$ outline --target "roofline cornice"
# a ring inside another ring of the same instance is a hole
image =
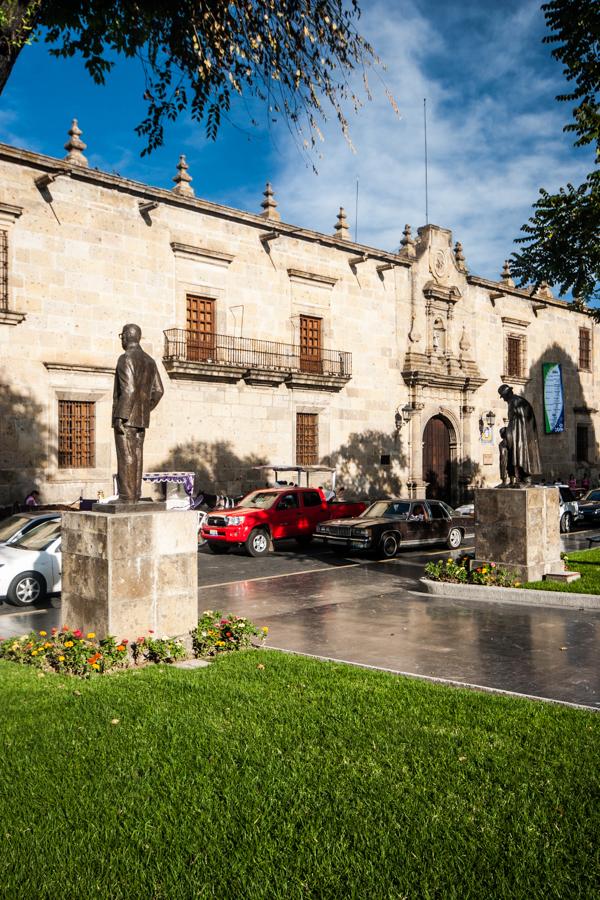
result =
[[[276,232],[278,237],[286,236],[308,241],[354,255],[361,254],[378,261],[382,260],[400,267],[410,268],[414,262],[397,254],[347,240],[342,241],[333,236],[277,221],[268,220],[258,214],[253,214],[196,197],[186,197],[169,190],[150,186],[121,176],[109,174],[96,169],[70,164],[64,160],[25,150],[0,143],[0,159],[29,166],[51,174],[63,175],[82,181],[129,194],[137,198],[147,199],[252,226],[263,232]]]

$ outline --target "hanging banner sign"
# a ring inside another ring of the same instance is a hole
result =
[[[564,400],[562,374],[562,365],[553,363],[543,363],[542,367],[543,373],[543,387],[545,430],[547,434],[564,432]]]

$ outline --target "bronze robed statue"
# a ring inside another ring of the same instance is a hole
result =
[[[498,390],[499,395],[508,403],[508,423],[503,436],[506,446],[506,461],[503,466],[502,480],[504,485],[507,474],[511,484],[531,483],[532,476],[541,474],[542,470],[536,421],[534,411],[531,405],[524,397],[515,394],[509,385],[503,384]]]
[[[119,336],[125,352],[119,357],[115,371],[112,418],[117,456],[119,503],[135,503],[140,500],[143,469],[143,446],[146,430],[149,426],[151,412],[159,402],[164,392],[155,361],[140,347],[141,329],[137,324],[126,324]]]

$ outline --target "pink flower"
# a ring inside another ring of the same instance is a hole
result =
[[[82,636],[82,632],[80,629],[76,629],[73,633],[73,635],[74,637],[79,638]]]

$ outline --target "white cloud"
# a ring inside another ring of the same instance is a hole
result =
[[[433,14],[427,19],[407,0],[392,4],[372,3],[361,20],[362,28],[388,66],[384,78],[398,102],[402,119],[396,119],[381,89],[351,122],[351,133],[356,155],[352,154],[333,121],[326,126],[322,160],[317,160],[318,177],[303,162],[291,140],[286,144],[279,170],[272,176],[284,220],[332,234],[339,205],[343,205],[354,228],[356,181],[359,177],[358,241],[387,249],[397,249],[405,221],[419,227],[425,220],[423,129],[423,98],[427,96],[429,161],[429,220],[453,230],[455,240],[462,241],[470,269],[480,274],[496,278],[522,224],[529,216],[540,185],[552,191],[569,180],[577,182],[584,178],[590,162],[572,152],[570,136],[561,134],[568,111],[552,99],[559,88],[560,67],[555,83],[528,62],[527,48],[539,44],[541,12],[537,3],[526,3],[511,15],[504,9],[486,9],[486,32],[480,40],[476,28],[466,29],[460,41],[446,35]]]

